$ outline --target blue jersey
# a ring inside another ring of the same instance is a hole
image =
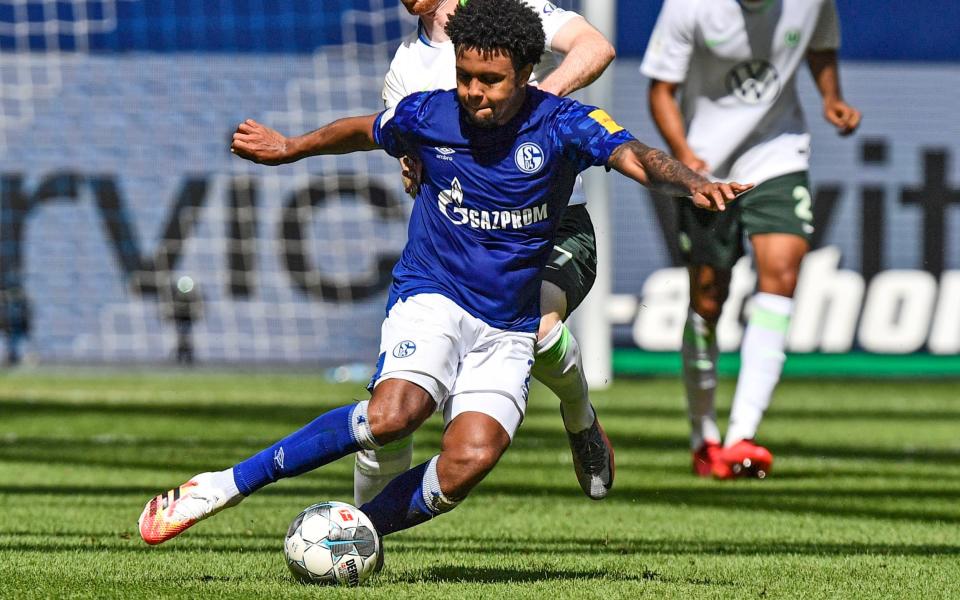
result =
[[[461,113],[455,91],[435,91],[412,94],[377,117],[373,137],[391,156],[418,156],[423,164],[422,180],[410,220],[407,243],[393,273],[390,303],[420,293],[438,293],[451,299],[469,313],[498,329],[528,332],[537,331],[541,273],[551,253],[556,227],[568,202],[577,174],[591,165],[605,165],[614,149],[635,138],[599,109],[528,87],[526,101],[516,116],[503,126],[482,129],[471,124]]]

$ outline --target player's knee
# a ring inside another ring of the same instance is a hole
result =
[[[719,298],[714,295],[706,294],[691,297],[690,307],[709,324],[714,326],[718,321],[722,312],[723,299]]]
[[[385,445],[408,436],[416,430],[434,411],[434,401],[426,391],[412,383],[399,380],[389,380],[377,386],[368,408],[368,414],[371,430],[378,443]]]
[[[797,269],[784,265],[782,268],[772,269],[765,273],[760,274],[758,284],[758,291],[788,297],[793,297],[797,284],[799,274]]]
[[[445,450],[441,455],[443,467],[438,473],[442,490],[450,499],[463,500],[470,492],[494,467],[502,454],[502,450],[492,447],[471,445],[453,450]]]

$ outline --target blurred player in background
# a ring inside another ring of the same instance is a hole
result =
[[[680,247],[690,272],[690,306],[682,341],[683,373],[689,411],[694,472],[705,477],[765,476],[771,469],[773,454],[753,441],[782,371],[786,338],[800,265],[813,231],[811,197],[807,174],[810,137],[798,101],[795,74],[806,60],[823,101],[823,116],[844,136],[855,131],[861,114],[841,98],[836,51],[841,40],[834,0],[665,0],[641,67],[642,73],[651,79],[649,99],[653,120],[676,158],[695,171],[717,177],[753,181],[759,185],[720,215],[688,206],[679,207]],[[715,408],[717,346],[716,325],[728,293],[732,267],[743,254],[742,236],[749,236],[758,275],[757,289],[741,346],[741,366],[725,441],[721,448]],[[683,100],[675,100],[679,89]]]
[[[586,495],[597,500],[606,496],[613,483],[614,469],[613,449],[600,424],[590,401],[578,343],[563,322],[581,303],[592,287],[596,274],[596,248],[594,230],[579,177],[555,240],[555,247],[544,273],[540,296],[541,312],[533,376],[554,392],[561,401],[561,412],[571,448],[577,480]],[[598,78],[615,57],[615,51],[606,38],[577,13],[563,10],[544,0],[524,0],[539,15],[546,40],[546,50],[533,71],[530,83],[547,92],[564,96],[587,85]],[[458,4],[456,0],[401,0],[410,13],[419,16],[418,30],[404,41],[396,53],[385,79],[383,97],[386,108],[395,107],[405,96],[417,92],[456,87],[455,52],[444,27]],[[362,451],[356,455],[355,481],[355,501],[359,505],[376,495],[388,482],[412,466],[413,438],[406,438],[376,451]],[[408,191],[415,191],[420,166],[409,158],[403,158]]]
[[[201,474],[147,502],[139,521],[140,534],[149,544],[161,543],[278,479],[298,475],[362,449],[372,450],[409,435],[439,409],[446,422],[439,455],[397,476],[374,498],[360,507],[382,536],[408,528],[455,508],[498,462],[523,419],[539,322],[540,273],[551,255],[554,237],[578,173],[591,165],[611,167],[647,186],[690,198],[701,207],[719,209],[750,185],[712,183],[663,153],[640,143],[602,111],[525,85],[543,50],[544,38],[537,13],[517,0],[474,0],[458,7],[445,28],[456,45],[457,90],[414,93],[383,113],[342,119],[298,138],[288,138],[250,119],[239,125],[231,149],[239,156],[265,164],[281,164],[320,154],[340,154],[382,148],[395,157],[414,156],[423,162],[423,177],[410,220],[408,240],[394,272],[381,339],[381,354],[371,399],[331,410],[285,438],[225,471]]]

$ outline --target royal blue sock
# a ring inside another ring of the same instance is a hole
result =
[[[453,509],[459,503],[449,500],[440,489],[436,469],[437,455],[430,460],[409,470],[393,479],[379,495],[359,508],[372,520],[377,531],[381,536],[412,527],[427,521],[437,515]]]
[[[334,409],[322,415],[304,427],[276,443],[234,466],[233,473],[237,487],[242,494],[249,495],[266,485],[282,478],[294,476],[312,470],[363,448],[374,449],[378,447],[373,437],[366,415],[367,401]]]

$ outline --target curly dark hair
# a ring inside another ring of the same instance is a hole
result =
[[[516,71],[528,65],[538,64],[545,47],[545,36],[540,18],[534,10],[519,0],[461,0],[446,24],[445,31],[452,41],[458,53],[469,48],[484,53],[499,51],[509,55]]]

